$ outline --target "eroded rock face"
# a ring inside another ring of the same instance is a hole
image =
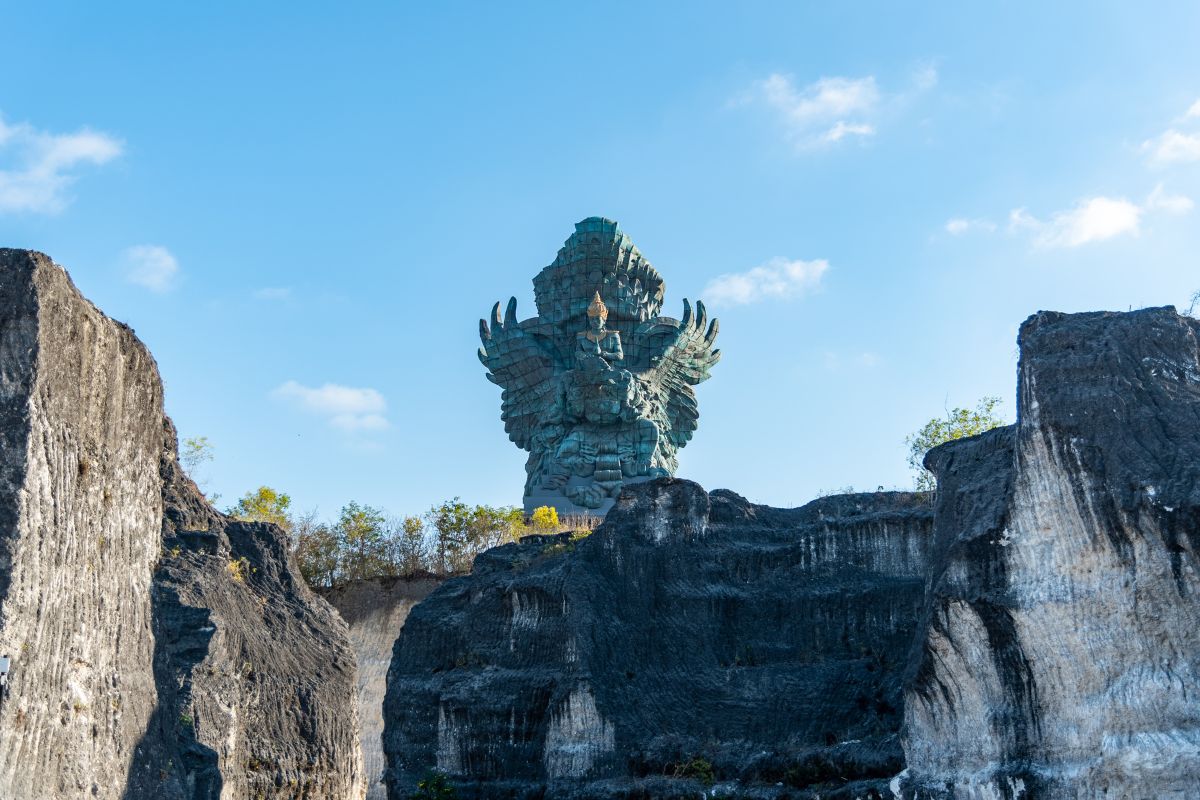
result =
[[[437,768],[455,779],[463,797],[555,797],[696,796],[706,761],[718,782],[761,796],[809,796],[803,788],[822,784],[821,797],[881,796],[900,767],[900,673],[917,623],[932,516],[923,496],[904,493],[828,497],[793,511],[754,506],[731,492],[707,493],[689,481],[661,479],[627,489],[602,526],[588,538],[536,537],[480,555],[472,575],[450,580],[411,611],[395,647],[384,710],[390,797],[404,797],[426,770]]]
[[[905,797],[934,798],[1192,798],[1200,785],[1200,582],[1200,323],[1168,309],[1070,315],[1043,312],[1027,320],[1021,331],[1018,424],[932,451],[926,463],[939,477],[936,526],[937,554],[930,578],[929,602],[906,702],[908,772],[902,782]]]
[[[107,318],[79,295],[64,271],[40,253],[0,249],[0,608],[0,652],[14,657],[7,695],[0,706],[0,798],[92,798],[356,798],[362,794],[353,657],[341,619],[300,581],[282,532],[273,526],[235,522],[214,511],[176,463],[175,431],[163,413],[161,382],[151,356],[128,328]]]
[[[0,703],[0,798],[120,798],[130,760],[156,705],[156,687],[152,667],[152,572],[159,553],[162,501],[158,475],[162,441],[162,392],[154,361],[128,328],[113,322],[80,297],[64,271],[41,254],[0,249],[0,651],[13,659],[7,694]]]
[[[386,793],[382,778],[385,767],[382,747],[383,721],[382,709],[386,687],[386,677],[391,662],[394,644],[412,608],[445,581],[431,573],[412,577],[385,577],[351,582],[318,591],[339,613],[348,625],[350,641],[358,660],[358,708],[361,730],[361,742],[367,787],[367,800],[384,800]]]

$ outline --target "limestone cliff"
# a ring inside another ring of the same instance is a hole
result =
[[[928,584],[928,601],[906,699],[908,772],[898,784],[912,798],[1195,798],[1200,790],[1200,510],[1200,323],[1168,308],[1126,313],[1057,314],[1043,312],[1027,320],[1020,332],[1019,403],[1017,425],[933,450],[926,463],[938,476],[936,554]]]
[[[272,526],[234,522],[213,511],[176,464],[174,431],[163,412],[161,382],[152,358],[130,329],[109,319],[79,295],[63,269],[39,253],[0,249],[0,653],[13,657],[8,689],[0,705],[0,798],[83,798],[351,798],[360,796],[362,783],[354,702],[354,666],[343,623],[299,581],[282,532]]]
[[[428,573],[411,577],[384,577],[345,583],[319,592],[339,613],[348,625],[350,640],[358,662],[358,709],[361,728],[361,742],[367,787],[367,800],[385,800],[386,792],[382,779],[385,766],[382,747],[382,736],[384,729],[382,710],[386,687],[386,678],[392,657],[394,644],[412,608],[445,580]]]
[[[879,796],[902,765],[899,745],[901,670],[918,618],[932,514],[923,496],[903,493],[830,497],[793,511],[754,506],[729,491],[707,494],[693,482],[663,479],[627,489],[599,529],[588,537],[534,537],[481,555],[472,575],[450,580],[411,611],[395,647],[384,709],[390,797],[400,798],[431,767],[453,776],[463,797],[633,797],[696,796],[708,776],[762,796],[804,797],[810,787],[826,798]]]

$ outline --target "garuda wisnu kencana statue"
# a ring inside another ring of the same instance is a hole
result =
[[[489,371],[488,379],[502,387],[502,419],[511,440],[529,453],[524,494],[525,511],[548,504],[563,513],[601,515],[608,510],[624,484],[675,474],[678,450],[690,440],[698,424],[697,400],[692,387],[707,379],[721,352],[712,348],[718,331],[717,321],[708,322],[703,304],[697,301],[694,313],[686,298],[682,321],[659,315],[665,290],[663,279],[612,220],[593,217],[580,222],[555,259],[533,279],[538,316],[517,322],[515,297],[510,300],[502,317],[499,303],[493,308],[491,324],[481,319],[479,358]]]

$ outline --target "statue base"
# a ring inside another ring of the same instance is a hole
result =
[[[560,519],[569,516],[579,516],[604,517],[615,503],[616,498],[608,497],[596,508],[577,505],[558,491],[550,489],[536,489],[533,494],[523,496],[524,513],[529,516],[537,508],[545,506],[554,507]],[[649,477],[624,478],[622,484],[627,485],[649,481]]]

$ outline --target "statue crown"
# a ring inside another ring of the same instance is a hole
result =
[[[608,315],[608,310],[601,298],[599,291],[597,290],[594,297],[587,310],[587,316],[592,317],[599,317],[602,319],[606,319]]]

